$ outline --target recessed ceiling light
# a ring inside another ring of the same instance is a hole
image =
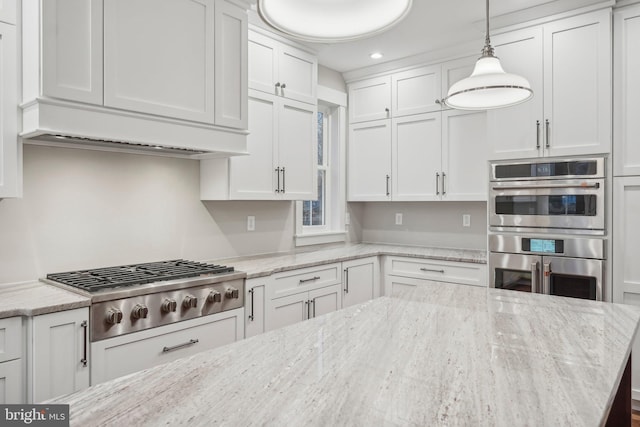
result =
[[[383,57],[383,54],[379,52],[375,52],[370,54],[370,58],[375,59],[379,59]]]
[[[314,42],[340,42],[349,41],[371,36],[386,31],[406,17],[410,10],[413,0],[257,0],[257,7],[260,17],[269,25],[297,39]]]

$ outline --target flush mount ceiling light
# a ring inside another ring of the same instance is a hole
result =
[[[383,54],[379,52],[375,52],[370,54],[370,58],[375,59],[381,59],[383,56]]]
[[[297,39],[314,42],[338,42],[349,41],[372,36],[387,30],[402,20],[408,13],[412,4],[412,0],[258,0],[257,5],[259,14],[264,21],[271,26]]]
[[[444,101],[449,106],[456,109],[469,110],[484,110],[512,106],[523,102],[533,97],[533,92],[527,79],[515,74],[506,73],[503,69],[498,58],[494,54],[494,48],[490,45],[489,28],[489,0],[486,0],[486,34],[485,45],[482,51],[482,55],[477,61],[471,76],[455,83],[451,86]]]

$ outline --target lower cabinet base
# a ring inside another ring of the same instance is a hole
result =
[[[121,376],[162,364],[206,350],[234,342],[244,337],[244,308],[220,313],[104,340],[91,343],[91,384],[94,385]]]
[[[0,404],[19,404],[24,403],[24,391],[23,387],[22,360],[20,359],[13,360],[0,363]]]

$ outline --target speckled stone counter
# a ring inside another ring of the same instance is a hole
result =
[[[640,316],[640,310],[631,306],[442,283],[418,287],[400,298],[384,297],[284,328],[111,381],[59,399],[54,402],[70,404],[71,426],[118,425],[242,426],[261,425],[295,426],[320,425],[396,426],[405,425],[438,426],[599,426],[606,418],[627,361]]]
[[[333,248],[297,253],[279,253],[266,255],[221,259],[213,262],[232,266],[238,271],[247,272],[247,278],[267,276],[277,272],[320,265],[334,262],[338,262],[370,256],[391,255],[450,261],[478,263],[486,263],[486,251],[482,250],[441,248],[362,243]]]
[[[0,288],[0,318],[4,318],[16,316],[32,316],[67,310],[84,307],[88,307],[91,299],[41,282],[33,282],[13,285],[2,285]]]

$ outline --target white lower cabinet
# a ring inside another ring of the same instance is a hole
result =
[[[346,307],[364,302],[380,296],[380,291],[379,276],[380,270],[378,257],[365,258],[347,261],[342,263],[343,272],[342,287],[343,294],[342,299],[342,307]]]
[[[91,344],[92,359],[91,380],[92,385],[100,383],[114,378],[165,363],[203,351],[234,342],[243,338],[244,332],[244,309],[236,309],[194,319],[100,341]],[[135,358],[130,356],[135,353]]]
[[[28,401],[35,403],[80,390],[89,386],[90,370],[88,358],[89,344],[88,328],[89,308],[76,309],[31,317],[28,329],[29,336],[28,379]]]
[[[612,282],[613,302],[640,306],[640,266],[637,255],[637,244],[640,237],[640,223],[637,218],[640,211],[640,176],[632,177],[614,177],[613,209],[613,253],[611,258],[613,265],[613,278]],[[636,336],[632,351],[632,398],[640,401],[640,331]]]
[[[265,332],[265,293],[268,277],[260,277],[262,278],[247,279],[245,283],[245,337],[248,338]]]
[[[395,297],[400,296],[405,292],[409,290],[413,289],[419,286],[432,286],[437,285],[438,282],[432,281],[430,280],[416,279],[398,276],[387,276],[386,282],[387,295]]]
[[[13,318],[0,319],[0,404],[15,404],[24,403],[24,394],[23,381],[24,377],[22,355],[23,346],[22,335],[22,317],[11,317]]]
[[[267,308],[268,312],[266,326],[266,330],[273,330],[334,311],[341,309],[341,296],[342,292],[340,284],[337,284],[325,287],[270,300]]]

